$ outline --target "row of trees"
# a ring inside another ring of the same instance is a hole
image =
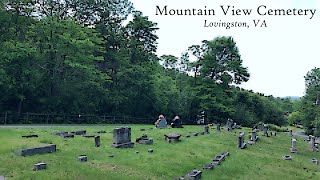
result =
[[[292,107],[290,101],[278,98],[269,97],[238,88],[238,84],[248,81],[250,76],[247,69],[242,64],[240,53],[232,37],[218,37],[209,41],[203,41],[201,45],[192,45],[179,57],[164,55],[159,57],[155,54],[157,49],[157,24],[151,21],[139,11],[135,11],[132,4],[127,0],[1,0],[0,17],[0,111],[6,111],[19,113],[28,112],[50,113],[127,115],[138,117],[148,117],[153,119],[160,113],[171,117],[178,114],[187,122],[195,122],[197,114],[203,110],[207,112],[207,116],[210,121],[223,122],[228,118],[232,118],[239,123],[250,126],[260,121],[282,125],[286,123],[285,112]]]

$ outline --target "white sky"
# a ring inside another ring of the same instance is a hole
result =
[[[215,37],[220,36],[233,36],[239,48],[243,61],[243,65],[247,67],[251,76],[249,81],[242,85],[243,88],[270,95],[283,97],[284,96],[303,96],[305,88],[304,83],[304,77],[308,71],[315,67],[320,67],[319,49],[320,35],[320,1],[314,0],[280,0],[257,0],[253,1],[243,0],[139,0],[131,0],[137,10],[141,11],[153,21],[157,23],[159,28],[157,35],[159,36],[158,45],[158,55],[169,54],[179,57],[190,45],[200,45],[202,40],[211,40]],[[168,4],[168,9],[199,8],[215,9],[215,16],[156,16],[156,5],[163,6]],[[304,9],[317,9],[314,17],[310,20],[311,14],[304,16],[261,16],[257,15],[256,10],[259,5],[265,5],[271,9],[289,8]],[[229,29],[210,27],[212,28],[204,27],[204,20],[231,22],[233,21],[248,22],[251,28],[233,28]],[[223,15],[219,5],[230,5],[238,8],[253,9],[252,16],[239,16]],[[257,19],[266,20],[268,28],[257,28],[253,27],[253,19]]]

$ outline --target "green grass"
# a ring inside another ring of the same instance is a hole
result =
[[[64,131],[87,130],[88,135],[100,130],[111,132],[116,125],[100,125],[100,127],[96,126],[79,127],[75,128],[69,127],[64,128],[60,127],[24,129],[0,129],[0,175],[4,175],[9,179],[75,179],[79,180],[92,179],[99,179],[140,180],[144,179],[157,180],[168,180],[182,176],[194,169],[199,169],[203,171],[203,179],[304,179],[320,179],[320,167],[310,162],[312,158],[320,158],[319,152],[311,152],[309,145],[297,136],[298,154],[293,154],[293,161],[282,160],[282,156],[290,153],[291,137],[284,133],[277,133],[277,137],[263,137],[259,131],[259,141],[254,145],[247,145],[246,149],[237,149],[237,138],[240,131],[248,132],[249,128],[232,132],[218,132],[214,129],[210,129],[210,134],[187,138],[181,137],[182,142],[170,144],[164,141],[164,134],[174,132],[184,135],[194,132],[202,132],[202,126],[186,126],[182,129],[157,129],[141,132],[139,128],[150,128],[152,125],[129,125],[132,129],[132,141],[145,133],[154,140],[154,145],[145,145],[135,144],[134,148],[117,149],[110,146],[113,142],[113,133],[101,134],[101,148],[94,147],[94,139],[77,136],[72,139],[64,139],[50,134],[53,132]],[[58,151],[54,153],[24,157],[18,156],[14,153],[18,149],[46,144],[56,144]],[[209,163],[216,155],[228,150],[230,154],[222,164],[213,170],[202,170],[202,166]],[[47,170],[39,171],[33,171],[33,164],[41,161],[47,162]],[[80,163],[77,157],[85,153],[88,157],[88,162]],[[20,136],[35,133],[40,137],[27,139]],[[149,148],[154,149],[154,153],[147,153]],[[107,156],[114,153],[114,157]],[[246,133],[247,142],[249,133]]]

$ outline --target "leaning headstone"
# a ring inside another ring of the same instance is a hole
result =
[[[56,150],[56,145],[52,144],[51,145],[36,147],[32,148],[22,149],[17,151],[17,154],[21,156],[29,156],[37,154],[42,154],[55,152]]]
[[[173,142],[179,142],[180,140],[178,139],[182,136],[179,134],[172,133],[164,135],[165,136],[165,140],[170,143]]]
[[[208,125],[204,125],[204,134],[209,134],[209,126]]]
[[[238,147],[242,149],[244,149],[246,147],[246,143],[244,141],[244,133],[241,133],[238,138]]]
[[[311,138],[310,145],[313,152],[314,152],[318,151],[317,147],[315,145],[315,136],[311,136]]]
[[[95,147],[100,147],[100,136],[95,136]]]
[[[46,163],[42,162],[34,164],[34,170],[33,168],[34,171],[41,170],[47,169],[46,168]]]
[[[147,134],[143,134],[142,136],[136,139],[136,142],[140,144],[144,144],[149,145],[153,144],[153,139],[152,138],[148,138]]]
[[[121,148],[123,147],[127,148],[127,147],[131,148],[135,145],[133,144],[135,143],[131,142],[131,128],[127,127],[122,127],[120,128],[115,128],[113,132],[113,142],[112,146],[117,148]]]
[[[290,149],[291,151],[291,153],[296,153],[297,152],[296,143],[297,140],[296,139],[292,139],[292,144]]]
[[[87,162],[88,159],[86,155],[80,155],[79,157],[79,161],[82,162]]]
[[[189,173],[187,175],[186,173],[185,180],[201,180],[201,178],[202,172],[198,170],[194,170]]]

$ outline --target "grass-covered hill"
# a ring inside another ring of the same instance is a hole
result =
[[[223,130],[219,132],[214,129],[210,129],[210,134],[197,136],[183,137],[192,132],[202,132],[203,128],[199,126],[186,126],[182,129],[157,129],[147,130],[153,126],[147,125],[131,125],[133,142],[144,133],[154,140],[154,145],[145,145],[135,144],[133,148],[117,149],[110,146],[113,142],[113,126],[107,125],[99,126],[67,127],[36,128],[0,128],[0,177],[4,176],[8,179],[71,179],[84,180],[99,179],[140,180],[145,179],[162,180],[168,180],[183,176],[195,168],[202,171],[202,179],[208,180],[213,179],[320,179],[320,166],[311,162],[312,158],[320,159],[320,152],[312,152],[308,144],[300,137],[296,137],[298,153],[290,154],[291,137],[287,134],[278,132],[277,136],[265,137],[259,132],[259,141],[253,145],[247,145],[246,149],[237,148],[239,132],[246,132],[245,138],[247,142],[250,129],[236,130],[230,133]],[[108,131],[101,135],[101,147],[94,147],[94,139],[78,136],[66,140],[50,133],[61,131],[73,131],[75,130],[87,130],[88,135],[100,130]],[[55,153],[23,157],[16,155],[15,151],[22,148],[32,147],[51,143],[56,144],[58,149]],[[226,150],[231,154],[218,166],[211,170],[202,170],[203,165],[210,163],[214,157]],[[164,134],[172,132],[182,134],[181,142],[175,143],[169,143],[164,140]],[[33,165],[38,162],[47,162],[47,170],[33,171]],[[88,156],[88,162],[80,162],[77,157],[84,154]],[[38,134],[39,138],[22,138],[21,135]],[[282,156],[289,154],[294,158],[290,161],[283,160]],[[154,149],[153,153],[148,152],[148,149]],[[141,127],[147,131],[140,131]],[[114,157],[108,157],[111,153]]]

